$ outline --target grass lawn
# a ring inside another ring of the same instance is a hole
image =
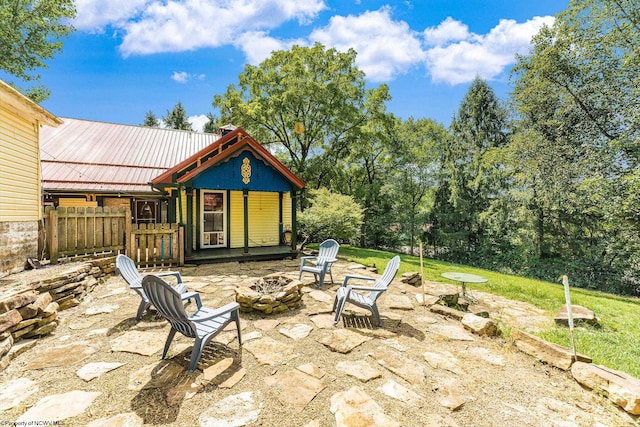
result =
[[[600,324],[599,328],[587,327],[574,328],[574,334],[577,352],[590,356],[595,363],[628,373],[636,378],[640,378],[640,299],[621,296],[577,288],[571,288],[571,304],[583,306],[595,312]],[[565,302],[564,290],[559,277],[558,284],[516,276],[497,273],[492,271],[428,259],[423,259],[425,280],[452,283],[441,276],[444,271],[456,271],[481,275],[488,279],[487,283],[473,285],[474,289],[500,295],[513,300],[528,302],[544,310],[552,318]],[[387,252],[341,245],[339,254],[349,260],[369,266],[375,265],[382,271],[388,261],[397,254]],[[565,327],[554,327],[534,333],[539,337],[566,347],[571,348],[569,329]],[[420,262],[418,257],[401,255],[401,263],[398,275],[411,271],[420,271]]]

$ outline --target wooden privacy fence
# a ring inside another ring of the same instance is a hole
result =
[[[48,206],[45,210],[45,230],[46,252],[52,263],[57,263],[59,257],[68,257],[103,252],[112,252],[117,253],[125,250],[125,236],[130,233],[131,225],[131,214],[129,208],[119,207],[62,207],[54,208]]]
[[[131,224],[131,209],[123,207],[47,207],[45,211],[45,256],[54,264],[62,257],[70,257],[109,252],[116,253],[125,253],[136,262],[137,266],[152,267],[184,265],[184,228],[174,224]]]
[[[177,225],[179,224],[146,224],[132,224],[127,251],[127,255],[135,261],[138,266],[148,267],[151,266],[161,266],[184,265],[183,240],[184,242],[184,228]]]

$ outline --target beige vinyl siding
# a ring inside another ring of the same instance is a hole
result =
[[[243,195],[241,191],[231,191],[228,203],[229,203],[230,243],[230,248],[242,248],[244,245],[244,220]]]
[[[187,222],[187,201],[186,190],[184,188],[177,190],[170,190],[173,191],[179,191],[179,194],[175,194],[177,195],[174,207],[176,215],[176,222],[186,224]],[[194,212],[197,208],[194,204]]]
[[[279,244],[279,194],[274,192],[249,192],[249,198],[248,202],[249,212],[249,246],[273,246]]]
[[[41,218],[40,201],[40,171],[38,145],[38,131],[37,122],[27,120],[0,106],[0,221],[37,221]]]
[[[291,211],[292,213],[291,198],[291,193],[283,193],[283,231],[290,230],[292,229],[292,218]]]
[[[272,192],[249,192],[248,196],[249,226],[249,247],[270,246],[274,246],[279,244],[279,194]],[[240,248],[244,246],[244,205],[242,192],[238,191],[231,191],[229,199],[231,237],[230,244],[230,248]]]
[[[103,206],[108,207],[126,207],[126,208],[130,207],[131,201],[131,199],[127,197],[111,198],[113,197],[105,197],[103,200]]]
[[[84,198],[59,198],[59,206],[62,207],[97,207],[98,205],[97,201],[88,201]]]

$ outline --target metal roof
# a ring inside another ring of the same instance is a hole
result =
[[[44,127],[40,129],[40,145],[43,187],[44,191],[61,191],[118,192],[122,193],[151,192],[149,181],[218,140],[220,135],[186,131],[109,123],[68,118],[62,118],[64,123],[56,128]]]

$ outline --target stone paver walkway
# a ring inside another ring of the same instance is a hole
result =
[[[189,374],[188,367],[192,340],[177,335],[164,362],[159,359],[169,329],[166,323],[150,312],[137,324],[134,319],[139,300],[118,275],[97,288],[80,306],[60,312],[61,323],[55,333],[26,348],[0,375],[0,421],[64,421],[65,425],[111,426],[152,425],[185,426],[490,426],[632,426],[635,422],[605,399],[580,387],[568,374],[533,360],[502,338],[481,337],[466,330],[461,322],[433,313],[419,304],[422,290],[396,281],[379,301],[383,328],[372,328],[368,314],[347,304],[345,319],[335,328],[331,311],[336,288],[346,274],[371,274],[353,264],[338,262],[332,270],[337,283],[318,291],[311,277],[305,279],[303,307],[271,316],[241,313],[244,345],[239,348],[234,325],[217,337],[204,351],[198,370]],[[205,306],[219,306],[234,300],[234,286],[279,271],[296,280],[299,260],[277,262],[213,265],[182,269],[186,286],[200,292]],[[496,322],[503,326],[535,327],[550,320],[543,312],[527,305],[476,292]],[[429,292],[436,296],[446,284],[432,284]]]

